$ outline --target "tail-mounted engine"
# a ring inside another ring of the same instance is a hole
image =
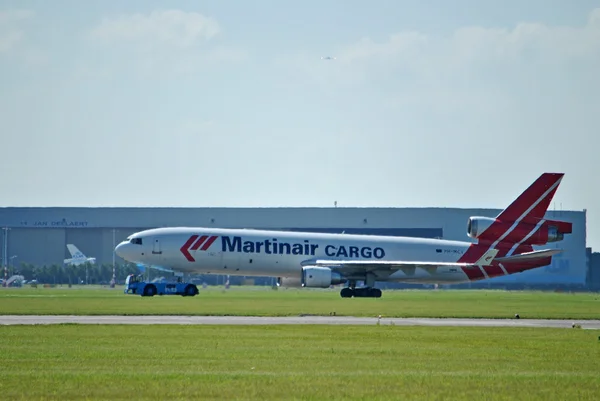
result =
[[[542,245],[547,243],[560,241],[564,239],[564,235],[572,233],[572,223],[560,221],[548,220],[543,220],[537,223],[525,222],[505,222],[494,218],[484,217],[470,217],[467,226],[467,233],[469,237],[477,239],[480,241],[492,241],[519,243],[533,245]]]
[[[497,220],[493,218],[483,217],[470,217],[468,220],[467,229],[467,233],[469,237],[476,239]]]

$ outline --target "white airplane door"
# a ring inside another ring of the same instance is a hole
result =
[[[159,238],[155,237],[153,240],[153,247],[152,254],[157,255],[162,255],[161,245],[160,242]]]

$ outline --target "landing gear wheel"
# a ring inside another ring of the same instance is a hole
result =
[[[379,298],[382,296],[382,290],[375,288],[364,287],[366,288],[354,288],[356,289],[348,288],[343,288],[340,293],[340,296],[343,298],[360,297]]]

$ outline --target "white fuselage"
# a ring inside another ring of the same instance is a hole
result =
[[[472,243],[436,239],[300,232],[274,231],[246,229],[180,228],[153,229],[135,233],[114,249],[120,257],[131,262],[170,268],[177,271],[189,273],[279,277],[294,278],[300,277],[302,266],[310,265],[311,259],[344,260],[374,260],[456,262],[466,251]],[[422,283],[453,283],[470,281],[462,269],[450,266],[440,266],[435,269],[418,268],[409,275],[400,270],[379,273],[377,280]]]

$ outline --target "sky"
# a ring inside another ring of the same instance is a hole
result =
[[[600,136],[600,0],[500,0],[425,0],[217,1],[12,1],[0,0],[0,206],[111,206],[236,207],[319,206],[424,207],[504,208],[544,171],[566,173],[551,208],[587,211],[587,245],[600,250]]]

